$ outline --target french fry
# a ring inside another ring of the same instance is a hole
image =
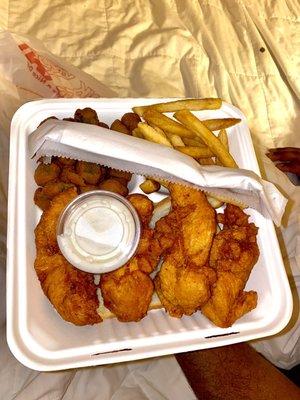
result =
[[[217,199],[217,198],[207,195],[207,199],[211,206],[215,209],[219,208],[220,207],[224,204],[224,202]]]
[[[182,110],[175,113],[173,116],[189,129],[193,131],[198,137],[200,137],[213,153],[221,162],[225,167],[237,168],[238,167],[236,163],[233,158],[225,147],[215,135],[195,116],[188,110]],[[206,158],[200,156],[197,158]]]
[[[216,194],[209,191],[206,191],[206,195],[211,197],[223,203],[227,203],[235,205],[243,209],[248,207],[248,205],[247,205],[241,201],[234,199],[230,197],[224,196],[220,194]]]
[[[224,118],[220,119],[209,119],[200,121],[210,130],[213,131],[215,131],[228,128],[233,126],[242,121],[240,120],[242,119],[230,118]]]
[[[142,132],[144,138],[147,140],[160,144],[165,145],[169,147],[173,147],[169,140],[167,138],[163,133],[159,132],[149,125],[145,123],[139,123],[138,126],[139,131]]]
[[[177,135],[173,134],[167,134],[167,136],[171,143],[174,147],[184,147],[185,145],[181,137]]]
[[[159,202],[154,204],[154,209],[150,223],[149,222],[149,227],[153,229],[154,228],[157,221],[163,217],[169,214],[169,213],[171,209],[171,200],[169,195]]]
[[[148,124],[153,128],[159,133],[165,137],[167,137],[167,136],[164,131],[160,128],[154,125]]]
[[[209,158],[214,156],[214,153],[207,147],[201,147],[187,146],[183,147],[179,146],[180,147],[176,146],[175,149],[194,158],[199,159]]]
[[[190,146],[195,146],[206,147],[206,146],[202,140],[198,137],[193,137],[195,138],[182,138],[183,141],[185,145]]]
[[[140,138],[144,139],[143,135],[139,128],[135,128],[132,132],[132,136],[139,138]]]
[[[219,133],[218,138],[219,139],[222,144],[223,142],[224,147],[229,151],[229,147],[227,133],[225,129],[221,129]],[[222,166],[222,165],[221,161],[217,158],[216,159],[216,165]]]
[[[218,138],[227,150],[229,151],[229,146],[227,133],[225,129],[221,129],[219,133]]]
[[[153,109],[148,109],[144,111],[143,117],[151,126],[155,126],[161,128],[165,133],[175,134],[182,137],[195,137],[194,133],[189,130],[184,126],[176,121]]]
[[[139,186],[142,191],[146,194],[149,194],[158,191],[160,188],[160,183],[154,180],[150,179],[145,179],[145,181],[141,184]]]
[[[175,112],[181,110],[185,110],[185,109],[197,111],[197,110],[212,109],[219,109],[222,104],[222,100],[219,98],[206,98],[202,99],[187,99],[155,104],[144,106],[133,107],[133,111],[139,115],[139,116],[143,116],[144,112],[150,108],[162,113],[167,112]]]
[[[211,158],[200,158],[196,160],[202,165],[215,165],[215,163],[213,159]]]

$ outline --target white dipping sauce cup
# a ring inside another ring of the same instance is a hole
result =
[[[57,239],[60,250],[66,259],[74,266],[81,270],[92,273],[102,273],[109,272],[118,268],[125,264],[134,254],[139,243],[141,229],[139,217],[136,211],[130,202],[123,197],[115,193],[101,190],[96,190],[90,192],[84,193],[75,198],[62,212],[59,219],[57,229]]]

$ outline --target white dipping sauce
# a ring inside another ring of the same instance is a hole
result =
[[[82,270],[93,273],[101,273],[111,271],[125,264],[133,255],[138,245],[140,233],[140,224],[138,216],[134,208],[126,199],[114,193],[103,191],[94,191],[80,195],[66,207],[61,216],[58,225],[57,239],[60,250],[67,260],[73,265]]]

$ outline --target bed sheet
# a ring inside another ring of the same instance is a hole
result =
[[[300,270],[300,220],[299,187],[295,187],[264,155],[267,147],[300,146],[300,136],[295,129],[299,123],[299,42],[297,38],[300,10],[299,1],[231,0],[160,0],[107,0],[100,2],[96,0],[48,0],[40,1],[1,0],[0,5],[0,28],[39,39],[50,52],[90,75],[109,88],[119,97],[203,97],[218,96],[240,108],[247,116],[263,176],[276,183],[291,199],[290,210],[287,214],[282,228],[277,231],[294,295],[294,314],[288,327],[281,334],[252,344],[275,364],[287,369],[300,362],[299,317]],[[22,366],[13,357],[7,348],[4,335],[5,327],[4,293],[5,289],[5,236],[9,124],[12,113],[22,102],[36,98],[37,94],[12,85],[2,78],[0,102],[0,155],[1,159],[0,178],[0,218],[1,306],[0,310],[1,348],[0,397],[7,399],[77,399],[84,397],[88,399],[168,399],[195,398],[174,358],[166,357],[155,360],[55,373],[37,373]],[[172,370],[172,375],[161,378],[161,372]],[[65,90],[64,96],[77,95]]]

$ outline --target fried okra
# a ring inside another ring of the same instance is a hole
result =
[[[99,188],[103,190],[111,191],[112,192],[117,193],[125,197],[126,196],[128,195],[128,188],[124,185],[118,180],[116,179],[110,178],[100,183]]]
[[[60,174],[61,170],[59,166],[57,164],[53,163],[47,164],[43,163],[39,164],[35,171],[34,176],[35,181],[38,186],[44,186],[49,182],[54,180],[57,179]]]
[[[92,185],[96,185],[105,174],[105,169],[101,167],[101,166],[94,163],[82,161],[78,161],[76,164],[76,170],[77,174],[81,176],[85,181],[88,184]]]

